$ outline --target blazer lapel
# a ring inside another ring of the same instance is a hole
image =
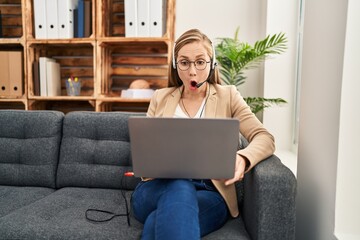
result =
[[[182,87],[178,88],[176,88],[175,91],[170,94],[166,102],[163,113],[163,117],[173,117],[177,106],[180,100],[181,95]]]
[[[210,90],[209,97],[206,103],[205,110],[205,117],[208,118],[215,118],[216,116],[217,98],[216,94],[216,90],[213,84],[209,84],[210,88]]]

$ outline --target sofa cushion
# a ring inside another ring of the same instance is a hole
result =
[[[127,226],[127,220],[125,216],[115,217],[111,221],[100,223],[94,223],[86,220],[85,215],[86,210],[90,208],[105,210],[118,214],[122,214],[126,213],[125,203],[120,190],[112,189],[86,188],[69,188],[71,187],[58,190],[52,194],[36,202],[11,213],[0,219],[0,236],[5,239],[95,239],[99,240],[120,239],[140,239],[143,225],[131,217],[131,226]],[[207,240],[235,239],[242,240],[248,240],[250,239],[245,229],[244,224],[241,218],[229,220],[222,228],[204,237]],[[124,191],[128,200],[131,195],[132,191]],[[100,216],[100,213],[93,213],[92,217]]]
[[[55,187],[56,166],[57,166],[61,138],[63,113],[54,111],[0,110],[0,185],[29,186]]]
[[[106,210],[118,213],[126,213],[125,203],[122,197],[120,190],[112,189],[86,188],[63,188],[36,202],[11,213],[0,219],[0,238],[7,239],[95,239],[99,240],[120,239],[139,239],[142,229],[142,225],[134,219],[132,219],[130,228],[127,224],[127,218],[124,216],[113,218],[111,221],[102,223],[94,223],[86,220],[85,215],[86,210],[90,208],[94,208]],[[127,199],[129,199],[131,192],[126,190]]]
[[[51,188],[37,187],[28,187],[8,186],[0,186],[0,218],[15,210],[41,199],[50,194],[54,192],[55,190]]]
[[[123,172],[131,170],[131,159],[128,126],[128,117],[136,115],[144,115],[140,114],[119,112],[71,112],[64,117],[63,133],[57,177],[57,187],[79,187],[118,188],[133,189],[139,180],[134,177],[123,179]]]

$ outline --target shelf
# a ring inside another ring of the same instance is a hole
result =
[[[95,41],[94,39],[86,38],[74,38],[70,39],[35,39],[27,40],[27,42],[29,46],[36,45],[53,45],[62,46],[64,47],[68,45],[77,45],[88,44],[95,45]]]
[[[62,96],[48,97],[36,96],[32,96],[27,99],[33,100],[46,101],[95,101],[96,99],[95,97],[79,96]]]
[[[52,99],[33,100],[29,100],[29,107],[28,105],[29,110],[53,110],[60,111],[66,113],[73,111],[95,111],[95,106],[96,102],[95,100],[91,100],[85,99],[81,101],[75,101],[68,99],[60,99],[50,98]]]
[[[0,3],[0,11],[2,16],[1,18],[2,30],[0,33],[0,38],[9,39],[14,39],[21,38],[23,35],[23,30],[22,23],[23,25],[22,12],[22,1],[20,0],[1,0]]]
[[[117,102],[122,103],[120,102],[128,103],[126,102],[143,103],[150,103],[150,99],[146,99],[142,98],[143,99],[134,98],[130,98],[112,97],[99,97],[96,99],[100,102]]]
[[[169,53],[169,45],[163,42],[158,42],[136,41],[138,42],[106,43],[102,43],[101,46],[100,57],[103,61],[104,66],[102,66],[102,79],[106,79],[109,81],[104,81],[101,90],[101,94],[107,96],[120,96],[123,89],[128,89],[132,81],[139,79],[144,79],[150,84],[150,88],[156,89],[165,87],[167,86]]]
[[[28,42],[28,49],[29,53],[28,58],[28,70],[29,74],[28,78],[29,84],[29,98],[34,97],[36,90],[34,86],[36,87],[33,69],[34,62],[39,63],[39,57],[46,57],[54,59],[60,66],[61,95],[60,97],[67,96],[65,83],[70,76],[78,77],[81,82],[81,96],[94,97],[95,85],[94,87],[96,66],[94,55],[95,55],[95,48],[90,42],[79,42],[66,44],[61,41],[57,41],[52,44],[30,41],[32,42]]]
[[[84,0],[92,2],[91,28],[92,32],[88,38],[53,39],[36,39],[34,22],[35,18],[33,0],[0,0],[0,10],[5,17],[5,33],[3,38],[0,37],[0,51],[22,51],[24,60],[23,69],[24,79],[23,84],[23,96],[11,97],[0,96],[0,108],[19,108],[29,110],[57,110],[65,112],[78,110],[95,111],[146,111],[151,99],[127,99],[121,98],[121,91],[127,89],[133,80],[142,79],[147,81],[152,89],[158,89],[168,86],[168,65],[171,59],[172,45],[174,38],[175,14],[175,0],[166,0],[166,28],[162,37],[125,37],[125,19],[124,0]],[[38,65],[40,57],[54,58],[60,65],[61,96],[52,97],[39,96],[39,82],[34,75],[34,67]],[[65,83],[70,76],[78,77],[81,82],[81,91],[80,96],[67,96]]]
[[[5,99],[1,98],[0,101],[0,109],[16,109],[27,110],[27,99]]]

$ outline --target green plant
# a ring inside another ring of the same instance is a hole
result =
[[[252,68],[258,67],[260,63],[264,61],[269,56],[283,53],[287,49],[286,42],[287,44],[287,39],[284,33],[275,34],[271,36],[269,34],[265,39],[257,41],[253,46],[245,42],[241,42],[238,38],[239,29],[237,27],[234,38],[219,38],[219,43],[215,45],[216,51],[216,59],[220,66],[220,72],[223,82],[228,85],[234,85],[238,88],[241,84],[245,83],[246,75],[245,77],[244,71]],[[277,98],[271,99],[259,97],[248,97],[244,99],[249,105],[251,109],[255,114],[262,111],[266,108],[276,104],[276,105],[286,103],[285,99]]]

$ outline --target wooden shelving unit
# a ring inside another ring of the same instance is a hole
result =
[[[59,110],[65,112],[78,110],[95,111],[146,111],[150,99],[124,99],[120,97],[122,90],[127,89],[132,81],[138,79],[143,79],[149,82],[151,88],[156,89],[167,86],[168,64],[171,58],[172,44],[174,37],[175,11],[175,0],[166,0],[166,33],[161,37],[145,37],[131,38],[125,37],[125,23],[124,0],[86,0],[92,2],[92,34],[86,38],[58,39],[35,39],[33,0],[0,0],[0,11],[13,13],[16,19],[8,22],[16,22],[13,30],[9,30],[0,41],[0,51],[8,51],[13,50],[22,51],[24,59],[23,70],[23,95],[19,97],[0,97],[0,109],[11,108],[33,110]],[[34,78],[33,65],[34,61],[38,61],[40,57],[50,57],[56,60],[61,65],[61,96],[51,97],[43,97],[34,94]],[[82,83],[81,96],[71,97],[66,95],[65,80],[71,76],[78,76]]]

